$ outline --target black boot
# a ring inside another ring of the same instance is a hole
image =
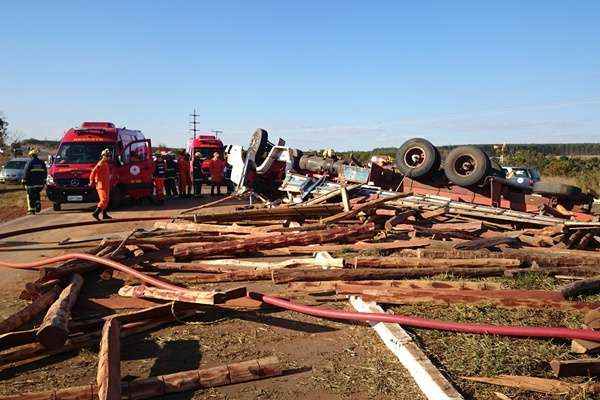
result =
[[[98,221],[100,220],[99,217],[101,210],[100,208],[96,208],[92,214],[93,218],[97,220]]]
[[[111,219],[112,219],[112,217],[108,215],[107,210],[105,209],[102,214],[103,214],[103,218],[104,220]]]

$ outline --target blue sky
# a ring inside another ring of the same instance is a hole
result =
[[[259,126],[301,148],[365,149],[383,146],[398,146],[409,137],[422,136],[438,144],[522,142],[579,142],[600,140],[600,1],[527,1],[470,2],[333,1],[130,1],[75,1],[3,2],[0,29],[0,109],[20,137],[59,138],[63,130],[86,120],[107,120],[141,130],[155,142],[182,147],[186,138],[190,111],[197,107],[203,130],[220,129],[226,142],[246,144],[250,133]]]

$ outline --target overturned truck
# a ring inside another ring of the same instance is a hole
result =
[[[373,162],[363,165],[352,159],[341,159],[329,152],[320,155],[288,147],[282,138],[275,143],[270,142],[267,131],[258,128],[252,136],[248,148],[244,149],[240,146],[227,146],[228,162],[232,168],[232,180],[240,192],[250,189],[271,199],[286,196],[285,202],[300,203],[311,197],[323,195],[344,186],[349,190],[357,190],[368,194],[393,195],[397,192],[412,192],[411,200],[448,206],[455,204],[465,207],[491,209],[500,215],[510,215],[510,211],[531,213],[561,218],[592,221],[591,210],[594,197],[575,186],[540,181],[527,188],[506,178],[505,171],[483,151],[475,146],[460,146],[453,149],[443,159],[439,150],[427,140],[419,138],[409,139],[398,149],[395,166],[383,166]]]

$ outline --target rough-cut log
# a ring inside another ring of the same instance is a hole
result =
[[[301,266],[317,266],[337,268],[343,268],[343,258],[296,258],[278,262],[260,261],[251,261],[235,259],[223,259],[199,261],[192,263],[161,262],[152,264],[153,269],[164,271],[191,272],[199,272],[220,273],[232,271],[249,270],[268,270],[292,267]]]
[[[261,238],[251,238],[231,241],[223,243],[191,244],[183,244],[174,246],[173,251],[174,256],[179,259],[189,259],[200,258],[211,255],[226,254],[233,254],[243,252],[253,252],[287,246],[294,245],[307,245],[317,243],[323,243],[344,240],[357,235],[373,232],[374,228],[373,224],[366,225],[356,225],[348,227],[337,227],[319,231],[283,234]]]
[[[574,339],[571,343],[571,352],[579,354],[584,354],[588,353],[589,354],[598,352],[600,349],[600,343],[596,342],[579,339]]]
[[[391,242],[380,242],[374,243],[364,242],[360,242],[349,244],[340,244],[301,246],[293,246],[261,252],[264,254],[273,255],[313,254],[317,252],[324,251],[330,252],[349,251],[359,252],[362,251],[380,251],[422,247],[430,245],[431,241],[428,239],[413,239],[411,240],[399,240]]]
[[[10,332],[0,335],[0,351],[2,351],[12,347],[18,346],[34,342],[36,339],[36,332],[33,328],[32,330]]]
[[[498,290],[502,288],[501,283],[491,282],[450,281],[422,280],[374,280],[372,281],[355,281],[351,282],[339,281],[309,282],[293,282],[288,284],[287,291],[292,292],[315,293],[320,293],[335,292],[339,285],[351,284],[357,286],[372,287],[384,290],[387,288],[426,289],[463,290],[463,289],[482,290]]]
[[[600,359],[576,359],[574,360],[554,360],[549,363],[555,376],[558,377],[585,376],[595,376],[600,375]]]
[[[25,284],[25,287],[19,295],[19,299],[26,300],[34,301],[38,299],[42,295],[50,290],[54,289],[56,286],[61,284],[61,279],[53,279],[48,281],[42,282],[34,281],[36,282],[29,282]]]
[[[494,247],[501,244],[512,244],[518,242],[518,239],[511,237],[500,236],[498,237],[477,239],[456,244],[454,248],[458,250],[478,250],[486,248]]]
[[[362,204],[352,209],[353,210],[339,212],[339,213],[329,217],[321,219],[321,223],[325,224],[337,221],[348,219],[355,216],[362,211],[366,211],[384,204],[389,201],[392,201],[402,197],[405,197],[411,195],[411,193],[399,193],[392,196],[386,197],[382,197],[378,199]]]
[[[151,398],[162,398],[170,394],[193,390],[209,388],[279,376],[282,372],[279,361],[276,357],[267,357],[258,359],[208,368],[179,372],[171,374],[135,380],[129,383],[121,382],[121,390],[129,400],[141,400]],[[5,396],[1,396],[0,400],[98,400],[98,387],[93,384],[63,389],[54,389],[49,391]]]
[[[594,267],[590,266],[587,267],[583,266],[581,267],[556,267],[534,268],[527,268],[507,269],[504,274],[505,276],[510,277],[514,277],[520,275],[532,273],[539,273],[549,275],[562,275],[567,274],[584,276],[597,275],[598,269]]]
[[[392,288],[383,288],[347,283],[337,285],[337,293],[359,295],[366,300],[387,304],[409,304],[430,303],[443,305],[452,304],[469,304],[473,305],[488,304],[504,308],[548,308],[582,310],[588,310],[598,306],[598,304],[565,301],[560,292],[536,290],[474,290],[470,289],[456,290],[432,289]]]
[[[41,277],[36,283],[39,283],[55,279],[61,279],[72,275],[73,274],[81,274],[92,271],[98,268],[98,264],[79,260],[75,260],[71,261],[68,261],[56,267],[40,269]],[[113,246],[107,246],[104,242],[94,249],[85,253],[92,253],[99,257],[105,257],[113,251]]]
[[[520,266],[521,261],[517,259],[499,258],[454,259],[432,258],[400,257],[356,257],[347,259],[347,264],[353,267],[386,268],[419,267],[428,267],[432,268],[439,267],[495,267],[512,268]]]
[[[260,228],[244,226],[239,225],[235,223],[228,225],[205,224],[189,222],[175,222],[157,221],[154,225],[154,229],[163,229],[169,231],[185,231],[190,232],[213,233],[251,234],[255,233],[261,230]]]
[[[440,207],[433,210],[421,212],[419,216],[420,216],[420,218],[425,220],[435,218],[446,214],[448,210],[447,207]]]
[[[315,281],[321,281],[344,280],[350,281],[361,280],[376,280],[397,279],[414,278],[432,276],[443,274],[451,274],[463,277],[474,277],[501,276],[506,269],[489,267],[490,268],[415,268],[393,269],[377,269],[373,268],[355,269],[334,269],[330,270],[302,269],[284,269],[272,271],[273,283],[280,284],[298,281],[310,282]]]
[[[461,377],[464,379],[471,381],[492,384],[524,390],[557,395],[572,393],[585,390],[589,394],[595,394],[600,393],[600,384],[578,384],[566,382],[554,379],[549,379],[526,376],[502,375],[494,377]]]
[[[50,305],[54,303],[58,297],[61,289],[57,286],[54,287],[39,297],[30,304],[4,320],[0,322],[0,334],[11,332],[30,321],[50,307]]]
[[[434,400],[462,400],[463,396],[459,394],[449,381],[447,380],[412,339],[412,338],[399,324],[378,322],[380,323],[369,323],[380,337],[386,346],[398,359],[411,375],[415,382],[427,399]],[[378,313],[384,313],[383,309],[375,303],[364,302],[361,298],[352,296],[351,295],[350,302],[357,312]]]
[[[140,297],[178,301],[188,303],[202,304],[211,305],[224,303],[228,300],[247,296],[245,287],[220,291],[199,291],[195,290],[177,291],[146,286],[124,286],[119,289],[119,295],[127,297]]]
[[[96,383],[97,383],[98,393],[99,400],[121,400],[121,394],[120,347],[120,322],[114,318],[111,318],[106,321],[102,330],[102,335],[98,357],[99,358]]]
[[[600,277],[597,276],[593,278],[582,280],[576,281],[568,284],[564,286],[560,289],[565,298],[571,298],[576,297],[582,294],[591,293],[597,293],[600,289]]]
[[[476,222],[456,223],[439,223],[431,225],[429,228],[432,232],[438,233],[442,233],[463,232],[474,233],[479,231],[483,229],[483,224],[480,220]]]
[[[37,331],[37,338],[42,345],[49,349],[55,349],[63,345],[67,339],[69,334],[68,325],[71,314],[71,310],[75,304],[80,290],[83,284],[83,278],[79,274],[74,274],[69,285],[63,290],[58,298],[48,310],[45,317]]]
[[[4,366],[9,364],[16,366],[27,364],[49,356],[60,354],[75,350],[90,345],[96,344],[100,336],[100,331],[97,331],[82,335],[78,334],[73,336],[61,347],[51,350],[46,348],[38,343],[31,343],[9,351],[5,352],[0,355],[0,366]],[[148,331],[167,323],[188,318],[197,312],[193,310],[188,310],[177,313],[176,317],[171,314],[163,317],[124,324],[121,328],[121,338],[125,338],[132,335]]]
[[[177,276],[175,279],[179,281],[191,283],[211,283],[234,282],[262,281],[271,280],[271,270],[244,270],[238,271],[232,270],[234,271],[227,271],[220,273],[205,273],[181,276]]]
[[[203,222],[212,221],[223,222],[248,220],[253,221],[280,219],[300,219],[304,220],[309,218],[318,217],[335,214],[343,210],[342,204],[321,204],[323,205],[287,207],[264,208],[244,210],[208,212],[196,214],[192,217],[182,217],[182,219],[190,219],[196,222]]]

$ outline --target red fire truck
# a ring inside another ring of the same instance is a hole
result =
[[[80,203],[97,201],[97,192],[89,186],[89,176],[92,169],[99,160],[101,152],[105,149],[111,150],[110,166],[112,185],[111,183],[110,204],[111,209],[117,207],[126,196],[133,199],[151,198],[153,193],[153,165],[150,139],[145,139],[141,131],[118,128],[111,122],[83,122],[80,127],[68,129],[62,139],[56,155],[52,157],[47,180],[47,196],[54,204],[54,210],[59,212],[62,203]]]
[[[208,162],[213,156],[215,152],[219,153],[223,160],[223,154],[224,146],[221,140],[216,135],[204,133],[202,133],[192,138],[189,139],[186,147],[187,153],[193,157],[195,153],[200,153],[203,160],[202,167],[203,176],[209,176]]]

